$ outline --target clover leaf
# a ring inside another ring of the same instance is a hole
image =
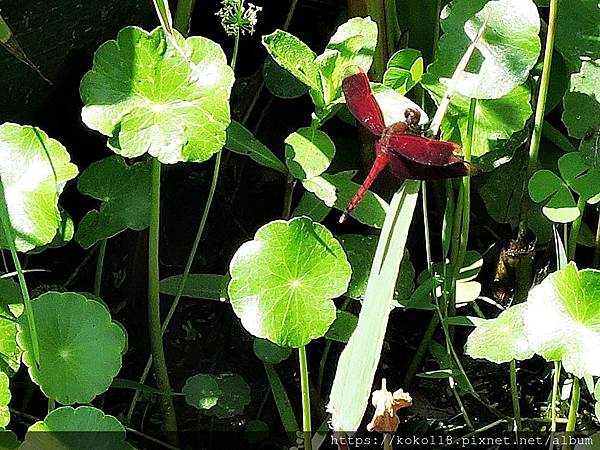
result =
[[[539,36],[540,20],[536,4],[531,0],[455,0],[442,11],[441,25],[444,32],[438,43],[437,55],[444,55],[436,60],[428,67],[427,76],[430,85],[434,78],[446,87],[466,49],[476,37],[483,26],[485,30],[476,44],[478,52],[473,55],[467,69],[461,75],[455,90],[465,97],[484,99],[502,98],[525,81],[536,62],[541,48]]]
[[[529,195],[533,201],[539,203],[547,200],[546,204],[543,206],[542,211],[549,220],[559,223],[568,223],[573,221],[578,217],[580,213],[572,194],[569,188],[561,178],[550,170],[544,169],[536,171],[529,181],[528,186]]]
[[[280,346],[299,347],[307,344],[313,339],[323,336],[336,317],[336,309],[332,299],[341,295],[346,291],[351,273],[350,265],[341,246],[325,227],[305,217],[300,217],[285,221],[274,221],[260,228],[252,241],[246,242],[237,250],[230,265],[231,279],[228,290],[233,309],[247,331],[257,337],[266,338]]]
[[[225,54],[219,45],[208,39],[196,36],[185,39],[176,33],[172,39],[166,36],[162,28],[158,28],[149,33],[137,27],[126,27],[119,32],[116,40],[107,41],[96,51],[93,68],[82,78],[80,89],[83,102],[82,119],[87,126],[109,137],[109,146],[118,154],[128,157],[135,157],[148,153],[164,163],[175,163],[179,161],[203,162],[222,149],[225,142],[225,130],[230,123],[229,96],[233,81],[233,71],[227,65]]]
[[[570,135],[577,138],[583,138],[589,130],[600,128],[600,58],[595,61],[583,61],[580,72],[571,75],[569,91],[565,95],[563,100],[564,106],[563,121],[567,128]]]
[[[558,165],[561,176],[570,188],[577,193],[590,204],[594,204],[600,202],[600,171],[589,166],[580,152],[571,152],[561,157],[558,162]]]
[[[4,193],[11,223],[15,231],[15,242],[17,250],[25,252],[39,246],[49,244],[54,238],[61,223],[61,216],[57,203],[67,181],[73,179],[78,173],[77,167],[70,162],[70,156],[62,145],[57,141],[48,137],[43,131],[34,127],[5,123],[0,126],[0,175],[4,188]],[[4,234],[0,232],[0,247],[8,248]]]
[[[59,442],[61,449],[66,450],[93,449],[129,450],[134,448],[125,441],[126,435],[124,426],[114,417],[105,414],[99,409],[89,406],[81,406],[77,408],[63,406],[50,412],[43,421],[38,421],[29,427],[23,443],[19,448],[23,450],[31,450],[56,448]]]
[[[600,313],[600,271],[590,269],[578,270],[574,263],[569,263],[565,269],[553,273],[530,291],[527,302],[527,307],[524,313],[525,333],[533,350],[549,361],[562,361],[564,369],[578,377],[590,376],[600,376]]]
[[[139,162],[130,166],[120,156],[112,156],[91,164],[81,175],[78,180],[78,187],[80,192],[103,202],[99,209],[88,212],[81,221],[75,237],[78,243],[84,248],[89,248],[97,242],[114,236],[127,229],[139,231],[149,227],[150,209],[150,198],[149,187],[151,183],[151,169],[149,161]]]
[[[100,302],[88,299],[82,295],[70,292],[64,293],[48,292],[31,301],[35,318],[40,352],[39,366],[34,362],[30,335],[26,315],[19,316],[18,344],[23,350],[23,361],[28,366],[31,379],[39,386],[46,396],[65,404],[89,402],[100,393],[106,391],[121,368],[121,357],[126,345],[125,333],[121,326],[112,321],[107,308]]]

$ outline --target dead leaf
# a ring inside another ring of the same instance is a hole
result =
[[[382,379],[382,388],[373,392],[372,397],[372,403],[376,410],[372,420],[366,428],[370,431],[376,431],[384,433],[395,433],[399,424],[399,419],[396,412],[400,409],[412,406],[413,403],[410,394],[400,389],[392,393],[386,389],[386,378]]]

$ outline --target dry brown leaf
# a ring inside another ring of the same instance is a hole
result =
[[[395,433],[399,424],[399,419],[396,412],[400,409],[412,406],[412,399],[409,393],[405,392],[401,389],[392,393],[386,389],[386,380],[382,378],[382,388],[373,392],[372,397],[372,403],[376,410],[372,420],[367,426],[368,431],[376,431],[384,433]]]

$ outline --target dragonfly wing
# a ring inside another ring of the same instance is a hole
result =
[[[442,166],[438,165],[422,164],[411,160],[402,156],[390,155],[388,163],[393,174],[397,177],[405,179],[424,180],[435,180],[460,177],[469,175],[471,173],[470,166],[461,160]]]
[[[460,150],[460,145],[451,142],[443,141],[406,133],[394,133],[387,136],[387,148],[388,152],[395,156],[401,156],[416,163],[433,166],[447,166],[462,162],[462,159],[453,152]]]
[[[348,108],[355,118],[364,126],[375,135],[381,135],[385,127],[384,117],[371,89],[368,77],[362,69],[353,67],[353,71],[349,75],[345,77],[342,83],[342,88]]]

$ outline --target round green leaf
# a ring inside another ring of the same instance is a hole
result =
[[[285,140],[286,145],[285,150],[286,161],[291,173],[295,178],[303,180],[312,178],[322,174],[329,166],[335,154],[335,145],[328,135],[322,131],[312,128],[302,128],[288,136]]]
[[[600,59],[593,61],[583,61],[580,72],[571,75],[569,91],[565,95],[563,100],[564,106],[563,121],[567,128],[570,135],[577,138],[583,138],[589,130],[597,129],[600,125]]]
[[[206,411],[205,415],[215,416],[219,418],[227,418],[242,414],[246,405],[250,404],[251,396],[250,387],[240,375],[231,373],[226,373],[215,376],[219,388],[221,392],[216,405]]]
[[[139,231],[149,227],[150,207],[150,196],[149,187],[151,183],[151,168],[150,161],[143,161],[130,166],[120,156],[112,156],[91,164],[81,175],[78,180],[78,187],[81,193],[88,195],[102,202],[99,210],[92,210],[82,219],[76,234],[76,240],[82,247],[87,249],[101,240],[112,237],[127,229]]]
[[[61,217],[57,202],[66,182],[74,178],[78,172],[77,167],[70,162],[70,156],[62,145],[57,141],[48,137],[43,131],[34,127],[5,123],[0,126],[0,175],[3,185],[10,219],[16,235],[16,249],[23,252],[49,243],[53,240],[61,223]],[[0,246],[8,248],[4,237],[4,233],[0,233]]]
[[[34,450],[56,448],[63,450],[79,450],[83,449],[98,450],[124,450],[134,448],[125,441],[126,435],[124,427],[115,417],[105,414],[99,409],[88,406],[82,406],[75,409],[68,406],[64,406],[51,411],[43,421],[39,421],[30,426],[20,450]]]
[[[261,361],[272,364],[277,364],[287,359],[291,354],[291,349],[288,347],[281,347],[265,339],[255,339],[253,347],[255,354]]]
[[[216,405],[220,396],[222,394],[215,376],[208,374],[197,374],[187,379],[182,391],[188,404],[198,409],[209,409]]]
[[[346,291],[351,274],[351,269],[342,247],[325,227],[305,217],[301,217],[286,221],[274,221],[257,230],[254,240],[244,243],[235,254],[230,265],[231,280],[228,288],[230,300],[234,310],[247,330],[256,337],[266,338],[280,346],[299,347],[305,345],[313,339],[323,336],[335,318],[336,309],[332,299],[341,295]]]
[[[537,8],[532,0],[455,0],[442,11],[442,27],[444,34],[439,40],[437,54],[442,56],[428,67],[428,74],[447,85],[466,49],[477,36],[482,26],[486,28],[476,45],[478,52],[474,53],[468,66],[459,79],[456,89],[458,93],[469,98],[488,99],[501,98],[525,81],[538,58],[541,47],[539,36],[540,20]]]
[[[525,325],[523,315],[527,304],[523,303],[511,307],[501,313],[498,318],[482,321],[468,337],[465,349],[466,353],[473,358],[482,358],[497,363],[509,362],[514,359],[519,360],[525,360],[531,358],[535,352],[530,348],[529,343],[524,331]]]
[[[578,377],[591,376],[600,376],[600,306],[600,271],[588,269],[578,271],[574,263],[569,263],[566,268],[549,275],[545,280],[530,291],[524,313],[525,333],[532,349],[548,361],[561,361],[565,370]]]
[[[93,68],[82,79],[80,90],[84,106],[81,117],[87,126],[109,137],[109,146],[117,153],[127,157],[135,157],[148,153],[164,163],[175,163],[179,161],[203,162],[222,148],[225,142],[225,130],[230,122],[229,97],[233,80],[233,73],[220,46],[209,39],[194,36],[184,40],[178,33],[174,36],[177,46],[159,27],[150,33],[136,27],[127,27],[119,32],[117,39],[106,42],[96,51]]]
[[[32,301],[40,349],[40,362],[39,367],[35,364],[26,316],[22,315],[19,319],[18,344],[23,350],[23,361],[28,366],[31,379],[39,386],[46,396],[65,404],[90,402],[95,396],[106,391],[121,368],[121,356],[126,344],[125,334],[121,327],[112,320],[106,307],[97,301],[88,299],[82,295],[69,292],[65,293],[47,292]]]

